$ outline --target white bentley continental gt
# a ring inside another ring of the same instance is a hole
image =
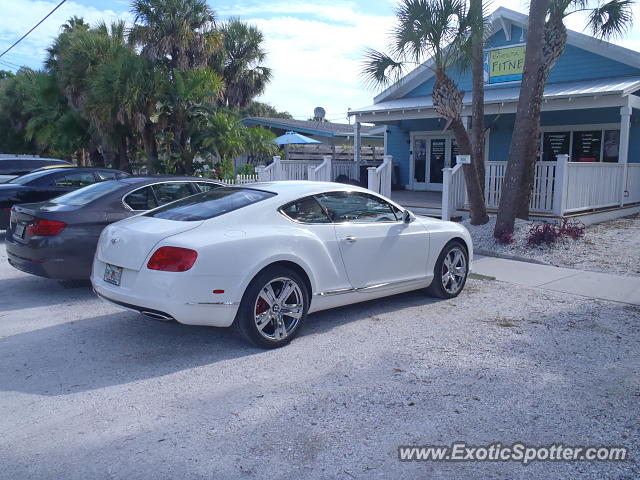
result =
[[[261,347],[272,348],[284,345],[298,334],[308,313],[418,289],[440,298],[453,298],[461,292],[466,281],[472,256],[472,243],[468,231],[459,224],[414,215],[399,205],[366,189],[343,184],[300,181],[287,181],[218,188],[168,204],[145,213],[113,224],[104,229],[95,255],[91,280],[96,293],[107,301],[158,319],[175,320],[183,324],[225,327],[235,325],[245,337]]]

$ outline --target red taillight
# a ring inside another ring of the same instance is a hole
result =
[[[36,222],[27,226],[27,233],[32,236],[53,236],[58,234],[65,228],[67,224],[59,221],[42,219],[38,219]]]
[[[177,272],[183,272],[188,270],[192,267],[196,260],[198,255],[196,251],[189,249],[177,247],[166,246],[158,249],[152,256],[147,264],[147,268],[154,270]]]

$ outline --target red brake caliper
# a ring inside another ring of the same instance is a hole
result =
[[[257,302],[256,305],[256,315],[260,314],[268,310],[269,310],[269,306],[265,300],[261,297],[259,297]]]

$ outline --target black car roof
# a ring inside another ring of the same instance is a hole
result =
[[[208,178],[184,176],[158,175],[148,175],[146,176],[131,176],[122,178],[117,180],[119,182],[132,184],[151,183],[166,181],[201,181],[213,183],[222,184],[220,181]]]

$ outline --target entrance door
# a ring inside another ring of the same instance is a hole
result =
[[[441,191],[443,178],[442,170],[445,166],[445,162],[449,165],[454,165],[457,152],[457,147],[452,135],[417,135],[413,136],[413,144],[412,157],[413,167],[412,190],[418,190]],[[449,162],[445,161],[449,158]]]

